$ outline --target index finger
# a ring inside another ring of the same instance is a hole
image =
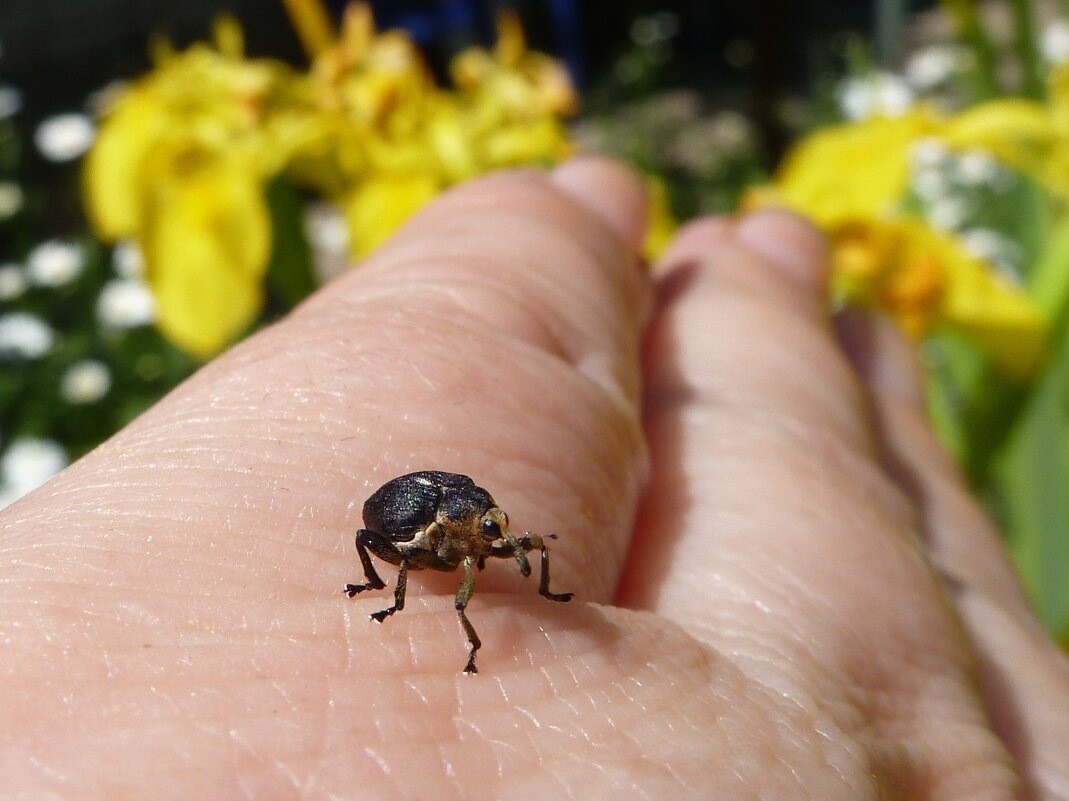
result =
[[[425,468],[465,473],[490,490],[519,527],[564,535],[554,571],[564,580],[583,580],[585,597],[610,597],[646,464],[637,412],[639,319],[646,300],[646,283],[619,231],[642,218],[641,190],[615,166],[589,161],[555,179],[533,172],[498,175],[461,188],[432,205],[367,263],[319,292],[287,320],[253,337],[207,367],[110,442],[71,468],[33,498],[9,512],[8,554],[30,547],[69,581],[94,581],[102,575],[133,590],[213,591],[233,596],[296,595],[337,591],[353,575],[352,532],[360,525],[360,506],[371,490],[395,475]],[[597,213],[567,182],[586,169],[591,181],[632,182]],[[439,590],[455,588],[455,576],[418,583]],[[514,583],[487,573],[484,588]]]

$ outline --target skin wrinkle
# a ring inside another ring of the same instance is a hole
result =
[[[862,408],[859,385],[845,359],[829,341],[826,331],[814,330],[814,313],[800,313],[790,301],[774,302],[767,297],[770,288],[780,286],[767,277],[768,265],[753,264],[749,272],[734,265],[730,272],[717,265],[699,265],[692,262],[679,265],[662,277],[658,285],[662,313],[648,335],[647,352],[672,352],[672,357],[647,361],[649,384],[658,391],[674,384],[712,387],[717,397],[738,388],[747,393],[749,404],[777,396],[764,391],[759,379],[772,380],[781,392],[787,386],[793,392],[810,391],[811,364],[820,364],[823,373],[833,372],[817,385],[824,389],[823,396],[836,403],[821,402],[819,418],[829,413],[841,425]],[[750,331],[776,331],[776,336],[754,336],[745,350],[710,346],[726,338],[736,338]],[[732,371],[746,370],[747,381],[732,380]],[[762,365],[762,374],[749,374],[749,366],[755,363]],[[765,276],[758,287],[750,286],[758,274]],[[695,368],[681,371],[674,367],[685,363]],[[849,424],[843,430],[855,427],[867,437],[868,430]],[[788,377],[802,369],[802,381]],[[789,349],[775,347],[778,342],[791,342]],[[689,311],[698,306],[704,310],[700,316]],[[812,404],[797,403],[799,410]],[[780,371],[788,370],[786,379]]]
[[[416,720],[420,720],[420,715],[416,714],[417,715],[410,715],[409,719]],[[673,671],[673,675],[678,675],[678,671]],[[657,682],[650,682],[654,687]],[[422,699],[420,703],[422,704]]]
[[[510,234],[508,241],[513,244],[512,228],[528,226],[535,229],[537,235],[531,238],[557,248],[578,248],[584,257],[583,262],[596,268],[600,278],[611,291],[624,291],[630,299],[636,296],[634,289],[642,283],[642,273],[639,269],[619,270],[619,264],[635,264],[635,255],[624,251],[622,244],[606,225],[578,200],[563,194],[549,182],[543,182],[536,192],[518,193],[513,186],[504,186],[498,195],[487,182],[478,187],[464,186],[451,193],[451,203],[447,211],[444,204],[431,204],[418,216],[439,231],[434,253],[452,256],[461,264],[473,255],[480,257],[486,251],[478,245],[489,225],[497,232]],[[377,263],[404,263],[403,252],[414,251],[413,260],[417,262],[428,257],[426,250],[415,247],[415,239],[398,236],[387,243],[381,252],[386,256]],[[500,268],[506,269],[518,259],[526,258],[531,251],[510,247],[507,252],[512,258],[502,259]],[[562,229],[569,230],[566,238],[559,235]],[[577,219],[583,220],[583,226],[573,225]]]
[[[508,300],[513,300],[515,292],[538,302],[543,325],[556,332],[557,342],[569,352],[635,340],[634,330],[612,315],[623,310],[626,318],[633,318],[635,303],[626,298],[604,299],[602,290],[608,288],[593,280],[588,287],[572,278],[565,286],[532,263],[522,275],[522,280],[511,284],[499,278],[488,284],[487,274],[496,272],[497,262],[475,252],[463,255],[465,267],[459,269],[455,259],[440,257],[428,262],[425,258],[410,267],[410,275],[393,270],[388,274],[368,277],[374,302],[390,304],[394,293],[410,302],[424,294],[455,299],[460,296],[460,290],[475,288],[493,299],[489,305],[460,302],[458,312],[461,316],[475,315],[490,323],[507,323],[508,317],[499,313],[498,297],[503,293]],[[575,254],[562,253],[558,260],[563,263],[579,265],[582,259]],[[519,308],[530,307],[527,302]]]
[[[834,515],[830,522],[837,527],[842,527],[843,518],[850,519],[843,508],[833,510],[819,500],[826,494],[825,486],[833,486],[845,476],[833,477],[822,476],[806,481],[804,476],[818,469],[811,455],[813,449],[799,446],[796,463],[779,458],[773,463],[773,469],[794,476],[806,486],[813,486],[815,491],[803,491],[798,493],[798,507],[795,513],[799,519],[812,521],[812,525],[822,525],[825,516]],[[744,445],[747,453],[753,453],[752,437],[744,430],[739,435],[742,441],[738,446],[721,438],[720,450],[735,471],[739,469],[738,460],[732,456],[736,451],[743,452]],[[762,523],[760,510],[741,509],[734,518],[745,526],[746,530],[766,531],[767,527]],[[788,587],[781,592],[768,582],[757,577],[757,585],[767,591],[771,590],[780,601],[787,601],[789,609],[793,604],[783,596],[795,591]],[[727,498],[720,500],[714,496],[708,499],[708,503],[724,513],[736,507],[737,502]],[[696,555],[708,552],[711,559],[717,554],[714,540],[705,545],[691,546],[691,552]],[[770,467],[766,460],[759,458],[753,461],[753,469],[760,474],[768,473]],[[675,603],[667,599],[679,595],[684,602],[690,591],[681,588],[680,592],[661,597],[660,604]],[[856,523],[849,527],[858,530],[865,530],[873,525],[879,525],[881,520]],[[763,535],[755,545],[758,551],[768,547],[769,535]],[[673,528],[685,528],[688,524],[684,520],[672,523]],[[697,622],[703,613],[698,610],[688,621]],[[782,545],[772,544],[773,552],[784,550]],[[709,565],[710,570],[715,576],[716,560]],[[871,515],[866,507],[859,507],[866,517]],[[718,527],[725,531],[730,530],[730,525]],[[798,576],[796,581],[801,582],[804,576]],[[746,598],[745,603],[751,602],[751,597]],[[813,521],[814,513],[819,520]]]
[[[437,282],[423,278],[416,290],[398,278],[388,289],[404,297],[410,306],[400,318],[410,325],[413,315],[422,323],[427,318],[445,318],[457,324],[466,323],[472,334],[477,336],[487,330],[533,345],[541,352],[556,355],[582,372],[584,364],[594,355],[603,354],[608,346],[616,353],[637,346],[633,331],[622,330],[608,343],[595,341],[587,335],[577,336],[576,322],[585,322],[592,312],[599,313],[592,302],[578,304],[573,294],[555,290],[553,299],[532,301],[529,288],[523,291],[508,284],[487,287],[485,275],[477,274],[467,278],[451,274]],[[637,395],[638,377],[631,361],[612,359],[618,369],[611,374],[612,382],[605,382],[598,373],[590,376],[612,393],[623,391],[624,396],[633,399]],[[373,302],[377,304],[391,304],[392,292],[385,292]],[[424,297],[448,301],[451,308],[440,303],[418,303]],[[479,294],[486,296],[487,303],[470,302]],[[607,322],[603,320],[591,328],[602,330]],[[559,289],[543,279],[546,288]],[[568,341],[582,343],[578,346],[567,346]],[[576,307],[570,312],[565,311],[569,306]]]
[[[721,360],[708,354],[705,358],[707,369],[688,378],[690,392],[682,396],[692,405],[702,407],[726,419],[731,411],[745,411],[746,416],[763,415],[767,421],[777,420],[779,425],[793,425],[799,432],[810,430],[836,431],[836,439],[855,445],[860,452],[871,448],[871,439],[865,427],[853,421],[856,412],[839,410],[839,404],[833,409],[829,404],[834,398],[847,396],[851,383],[844,374],[842,387],[836,380],[828,380],[815,389],[807,389],[797,394],[793,415],[778,404],[784,390],[775,388],[783,384],[808,383],[806,363],[811,359],[820,360],[823,356],[811,353],[806,337],[787,332],[793,344],[794,355],[781,359],[763,355],[763,345],[754,345],[748,355],[736,354]],[[766,364],[759,374],[754,374],[750,365],[755,361]],[[732,388],[739,383],[747,384],[742,392]],[[731,380],[740,373],[745,375],[745,379]],[[681,358],[692,359],[697,357],[684,354]]]
[[[873,691],[880,689],[879,679],[876,684],[865,678],[872,670],[872,664],[863,664],[858,666],[858,673],[847,676],[846,686],[853,686],[858,687],[858,698],[862,700],[866,698],[871,698]],[[886,669],[879,671],[879,675],[893,675],[914,676],[918,674],[915,669],[899,670],[892,666]],[[889,719],[886,714],[870,707],[867,717],[873,717],[877,720],[882,720],[885,726],[889,724]],[[904,688],[898,687],[892,690],[897,694],[893,701],[887,705],[889,709],[896,709],[901,707],[901,696]],[[841,677],[831,677],[827,682],[830,687],[841,686],[845,685]],[[886,650],[861,649],[867,653],[886,653]],[[974,721],[974,725],[980,726],[983,721]],[[906,717],[910,717],[909,711],[901,713]],[[893,774],[897,771],[892,769],[889,773]],[[862,683],[858,684],[859,678]]]

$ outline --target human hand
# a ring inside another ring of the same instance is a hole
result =
[[[431,206],[370,261],[323,289],[287,320],[232,349],[109,442],[3,514],[0,561],[0,797],[17,799],[648,798],[990,799],[1069,799],[1069,668],[1032,619],[998,542],[923,420],[919,384],[910,353],[884,325],[856,316],[837,335],[824,310],[824,252],[818,238],[795,218],[777,213],[691,224],[649,278],[634,261],[644,208],[635,179],[606,162],[585,159],[544,175],[499,175],[462,187]],[[389,603],[388,592],[348,600],[340,589],[362,577],[352,542],[366,495],[389,478],[419,468],[468,473],[495,495],[517,529],[553,533],[554,590],[577,593],[571,604],[549,604],[505,561],[487,565],[468,612],[483,641],[478,676],[461,675],[467,647],[452,605],[459,574],[412,573],[407,608],[379,626],[366,617]]]

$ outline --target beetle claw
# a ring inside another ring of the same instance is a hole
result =
[[[368,618],[379,623],[381,623],[396,611],[396,608],[389,608],[389,609],[378,611],[370,614]]]

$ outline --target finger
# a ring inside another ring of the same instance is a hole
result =
[[[391,736],[393,720],[374,694],[398,696],[412,670],[455,689],[466,653],[452,602],[458,576],[425,571],[409,578],[410,610],[427,610],[417,647],[405,637],[404,611],[379,627],[366,614],[389,604],[387,597],[347,599],[339,592],[346,582],[361,580],[352,542],[365,497],[385,480],[408,471],[432,468],[469,473],[496,496],[516,527],[554,533],[552,590],[575,590],[583,600],[608,599],[614,585],[647,465],[638,417],[638,324],[647,291],[643,274],[610,226],[639,215],[606,199],[599,213],[578,198],[597,191],[571,175],[566,190],[540,174],[499,175],[462,188],[429,207],[364,266],[322,290],[290,318],[252,338],[208,366],[127,429],[37,492],[4,511],[0,556],[0,632],[4,646],[0,706],[20,709],[19,725],[0,731],[0,752],[34,755],[29,768],[47,786],[78,787],[78,777],[122,753],[129,765],[152,764],[160,776],[194,763],[201,775],[233,783],[236,763],[256,765],[247,794],[298,763],[313,772],[321,759],[337,769],[349,752],[317,750],[324,737],[356,713],[377,724],[378,738],[371,744],[396,774],[410,766],[409,741]],[[493,643],[488,627],[479,667],[491,673],[508,654],[547,654],[546,635],[513,604],[508,643]],[[480,573],[471,617],[479,629],[482,592],[520,588],[562,629],[568,608],[541,600],[508,564]],[[524,685],[542,668],[528,656],[504,686]],[[453,713],[428,704],[430,719],[453,721]],[[501,704],[496,682],[478,691]],[[636,192],[615,194],[623,204],[635,202]],[[447,596],[417,598],[426,588]]]
[[[906,342],[898,335],[890,321],[870,311],[851,306],[836,316],[835,322],[840,343],[858,374],[870,389],[878,388],[880,392],[900,398],[902,402],[918,409],[923,408],[925,400],[924,379],[920,363]]]
[[[620,169],[616,162],[602,157],[587,155],[567,161],[552,172],[552,179],[556,185],[580,201],[582,205],[602,218],[624,245],[628,253],[636,253],[640,251],[647,223],[647,206],[644,193],[632,173]]]
[[[675,621],[804,708],[826,709],[834,726],[870,725],[877,739],[867,745],[876,783],[891,783],[905,796],[938,799],[972,798],[980,785],[991,798],[1010,799],[1018,786],[1008,755],[991,732],[971,674],[967,643],[922,552],[913,505],[884,472],[873,433],[870,400],[837,342],[825,309],[826,256],[820,239],[804,222],[772,212],[740,221],[732,230],[701,224],[673,248],[658,272],[662,277],[645,353],[649,374],[646,415],[653,473],[619,596],[624,604],[652,610]],[[970,779],[931,783],[934,776],[959,776],[962,763],[970,766]]]
[[[1069,740],[1069,717],[1064,713],[1069,707],[1069,661],[1037,624],[1024,621],[986,594],[969,587],[961,587],[954,595],[979,659],[984,695],[995,729],[1016,759],[1028,790],[1027,797],[1039,801],[1065,801],[1069,796],[1069,766],[1065,758],[1065,745]]]
[[[702,529],[736,517],[753,518],[755,527],[763,513],[780,511],[766,499],[755,503],[760,494],[726,496],[714,486],[723,476],[709,472],[726,461],[759,455],[762,463],[731,464],[740,476],[752,475],[763,484],[771,484],[793,469],[814,473],[810,465],[785,464],[778,453],[784,439],[798,456],[831,451],[837,461],[868,453],[872,445],[856,377],[831,340],[823,299],[825,276],[820,241],[804,222],[780,213],[763,213],[748,219],[744,227],[722,219],[703,220],[684,228],[654,273],[658,276],[656,309],[643,354],[648,375],[645,418],[654,470],[641,514],[638,532],[619,597],[623,604],[668,611],[681,622],[705,620],[707,570],[716,556],[714,538],[702,535]],[[793,266],[782,270],[761,253],[776,248]],[[671,571],[673,589],[667,589],[665,579]],[[684,538],[685,531],[694,531],[694,543]]]
[[[889,320],[856,310],[841,324],[840,335],[848,354],[871,391],[879,447],[885,465],[900,486],[915,501],[928,555],[950,581],[970,583],[1023,618],[1031,618],[1026,598],[1010,564],[998,533],[969,492],[960,469],[937,439],[926,418],[921,368],[916,354]]]
[[[125,540],[140,542],[150,535],[159,548],[194,554],[202,537],[229,552],[262,554],[262,560],[203,565],[192,578],[252,596],[261,594],[264,577],[295,557],[304,565],[273,589],[282,594],[334,589],[347,574],[362,501],[380,483],[412,469],[441,469],[472,474],[493,493],[519,527],[562,534],[555,570],[565,580],[575,564],[587,566],[587,597],[603,597],[615,583],[618,561],[645,466],[637,415],[637,323],[646,289],[632,259],[600,218],[538,174],[498,176],[461,189],[431,208],[368,263],[326,288],[284,323],[253,338],[214,363],[109,444],[68,472],[49,491],[81,514],[78,531],[97,538],[121,515]],[[139,586],[167,586],[163,576],[138,565],[128,578]],[[45,541],[66,554],[72,548],[68,531],[61,540],[50,534]],[[107,505],[100,504],[100,472],[109,475]],[[506,586],[487,573],[483,586]],[[170,523],[160,531],[161,513]]]
[[[1064,744],[1069,741],[1069,722],[1063,712],[1069,708],[1069,664],[1036,622],[998,534],[970,494],[962,476],[936,438],[923,413],[920,364],[915,353],[888,321],[857,313],[849,325],[844,338],[874,397],[881,446],[898,482],[918,501],[926,543],[948,584],[980,663],[984,696],[997,732],[1017,759],[1032,799],[1061,799],[1069,797],[1069,769],[1064,758]]]

